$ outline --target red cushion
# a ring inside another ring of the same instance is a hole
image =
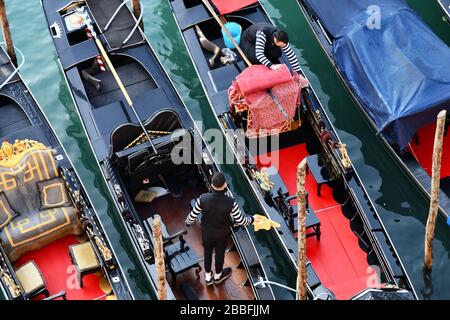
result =
[[[221,15],[237,11],[243,8],[258,2],[257,0],[212,0],[213,5],[214,4]]]

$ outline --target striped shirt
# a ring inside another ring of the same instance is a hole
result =
[[[237,203],[235,202],[234,202],[230,215],[234,223],[234,226],[247,226],[253,223],[253,218],[249,216],[250,217],[245,217],[242,213]],[[202,213],[202,209],[200,203],[200,198],[198,198],[194,207],[188,216],[185,221],[186,225],[190,226],[197,222],[199,214]]]
[[[263,31],[257,31],[256,36],[255,53],[256,57],[260,63],[270,68],[272,64],[265,54],[266,37]],[[300,66],[297,58],[290,44],[288,42],[282,49],[286,55],[288,59],[292,69],[297,72],[300,72]]]

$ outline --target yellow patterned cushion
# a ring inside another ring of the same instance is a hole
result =
[[[39,191],[41,204],[40,210],[44,210],[59,207],[63,207],[70,206],[71,202],[68,195],[66,190],[65,181],[58,177],[48,180],[42,181],[37,183]]]
[[[81,233],[81,228],[75,211],[73,207],[61,207],[38,212],[30,215],[21,215],[13,220],[4,228],[0,234],[3,245],[11,261],[14,262],[23,254],[30,251],[39,249],[43,246],[67,235],[73,234],[77,235]]]
[[[0,188],[5,194],[8,199],[11,206],[18,214],[27,214],[39,211],[40,205],[40,198],[37,186],[37,182],[51,179],[58,176],[57,166],[54,157],[56,151],[51,149],[36,150],[32,149],[23,153],[22,156],[13,163],[8,163],[8,167],[4,162],[0,162]]]
[[[16,274],[25,292],[29,294],[33,293],[45,287],[45,283],[39,270],[36,265],[33,261],[29,261],[16,270]]]
[[[5,194],[4,193],[0,191],[0,230],[1,230],[11,221],[18,215],[10,206]]]

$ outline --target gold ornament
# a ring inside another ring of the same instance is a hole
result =
[[[266,166],[259,171],[254,171],[252,176],[260,181],[260,187],[265,191],[271,191],[274,186],[274,183],[270,181]]]
[[[25,155],[34,150],[46,150],[47,148],[45,145],[37,141],[31,140],[25,139],[27,140],[15,140],[14,144],[9,143],[7,140],[3,140],[0,150],[0,166],[11,168],[18,164]]]
[[[349,169],[351,166],[351,162],[347,152],[346,145],[347,144],[340,144],[340,146],[339,146],[342,158],[342,165],[343,165],[345,169]]]

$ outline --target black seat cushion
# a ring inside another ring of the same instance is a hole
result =
[[[183,272],[199,265],[199,258],[193,249],[186,246],[185,250],[182,250],[180,242],[176,243],[168,246],[164,248],[165,253],[167,258],[169,256],[169,266],[172,272],[176,274]]]

